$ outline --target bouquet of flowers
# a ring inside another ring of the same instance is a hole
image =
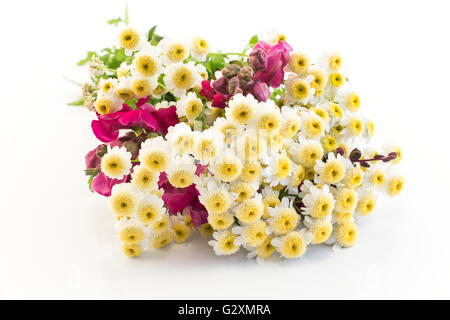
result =
[[[261,262],[275,254],[288,259],[302,257],[309,245],[328,244],[336,248],[353,246],[358,239],[359,231],[356,222],[373,213],[379,193],[396,196],[403,188],[404,178],[396,173],[393,167],[402,160],[402,152],[398,146],[375,147],[370,143],[374,133],[374,123],[362,115],[360,97],[352,89],[343,67],[343,59],[337,52],[326,53],[314,61],[306,53],[292,49],[283,33],[271,32],[262,41],[255,34],[241,52],[211,52],[207,40],[201,37],[174,39],[156,34],[156,26],[145,34],[129,26],[127,13],[124,18],[110,19],[109,24],[121,25],[117,45],[98,52],[90,52],[80,65],[89,64],[90,80],[82,86],[82,98],[71,105],[83,105],[96,115],[91,125],[93,133],[102,143],[85,156],[90,190],[106,197],[114,217],[123,253],[129,257],[137,257],[145,251],[163,248],[172,243],[184,243],[196,230],[206,237],[217,255],[235,254],[239,249],[248,251],[248,257]]]

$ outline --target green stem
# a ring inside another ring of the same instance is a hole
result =
[[[208,53],[211,55],[215,55],[226,56],[231,55],[242,56],[246,56],[248,55],[244,52],[239,53],[237,52],[232,52],[226,53],[219,52],[215,53]]]
[[[125,21],[124,21],[127,26],[129,23],[128,9],[128,5],[126,3],[125,8]]]
[[[75,80],[70,79],[65,76],[62,77],[65,79],[65,80],[70,82],[78,86],[82,87],[83,85],[83,83],[75,81]]]

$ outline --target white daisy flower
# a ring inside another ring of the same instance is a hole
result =
[[[106,94],[111,91],[112,92],[113,92],[118,83],[118,80],[113,78],[103,79],[104,78],[100,79],[98,86],[99,90],[99,93],[97,94]]]
[[[248,246],[253,247],[257,247],[263,244],[267,238],[268,234],[267,230],[268,226],[266,222],[262,220],[257,220],[257,221],[249,224],[245,224],[241,226],[236,226],[232,228],[232,232],[239,236],[235,240],[235,245],[243,245],[244,247]]]
[[[122,99],[119,98],[115,95],[114,90],[115,92],[115,87],[105,93],[100,91],[94,104],[94,105],[96,112],[101,115],[104,115],[112,113],[119,111],[122,107]]]
[[[123,100],[130,100],[134,98],[135,98],[134,92],[133,92],[131,88],[132,80],[131,76],[126,76],[120,78],[118,83],[114,90],[115,93],[117,97]]]
[[[228,185],[221,182],[214,178],[196,178],[195,181],[197,189],[200,193],[199,200],[205,207],[210,214],[221,214],[225,212],[231,208],[236,197],[234,193],[229,192]]]
[[[355,212],[355,218],[358,218],[368,216],[373,212],[376,206],[377,200],[377,193],[374,188],[366,187],[362,187],[357,189],[358,201]]]
[[[247,255],[247,258],[250,259],[256,258],[256,262],[259,264],[264,264],[265,259],[270,258],[268,257],[272,256],[276,249],[271,243],[271,242],[274,237],[273,235],[268,235],[263,243],[259,246],[255,248],[256,247],[249,247],[245,248],[250,251]]]
[[[180,97],[185,94],[187,90],[194,88],[192,87],[200,86],[202,78],[198,72],[193,62],[185,64],[179,62],[171,64],[166,68],[165,73],[164,81],[166,86],[168,90],[171,90],[176,97]]]
[[[337,96],[335,98],[336,102],[341,106],[342,106],[347,110],[351,112],[354,112],[358,110],[360,106],[360,99],[358,94],[353,91],[347,89],[339,92]]]
[[[313,236],[306,228],[304,228],[298,231],[292,231],[289,233],[280,237],[276,237],[272,239],[271,244],[273,245],[283,258],[290,259],[299,258],[306,252],[307,246],[311,241]]]
[[[102,157],[101,162],[101,170],[104,174],[110,178],[115,179],[121,179],[125,176],[129,174],[132,166],[131,160],[132,154],[124,147],[116,147],[111,148],[108,144],[107,153]]]
[[[129,243],[140,243],[144,240],[150,236],[151,230],[150,226],[146,226],[141,223],[134,217],[130,219],[124,218],[120,218],[116,223],[116,229],[118,233],[119,238],[122,242]]]
[[[258,101],[250,94],[243,96],[242,94],[238,94],[233,96],[229,103],[229,107],[225,109],[225,113],[226,119],[239,126],[248,124],[255,118],[256,114],[256,110],[258,105]]]
[[[286,154],[284,150],[282,152],[266,159],[265,158],[265,163],[267,167],[263,169],[262,173],[265,182],[270,184],[271,187],[277,186],[279,184],[286,186],[289,182],[289,176],[291,175],[293,166],[292,162]]]
[[[194,133],[194,146],[193,153],[196,159],[198,159],[202,164],[206,164],[220,156],[224,150],[225,146],[224,142],[224,136],[212,128],[210,128],[202,132],[196,131]]]
[[[160,56],[161,52],[159,48],[149,45],[147,45],[135,55],[132,65],[132,70],[142,76],[142,77],[158,79],[159,75],[163,72],[163,68]]]
[[[280,129],[282,120],[280,109],[276,106],[272,100],[267,101],[258,103],[256,110],[257,110],[255,117],[251,124],[255,128],[259,131],[266,130],[268,135],[272,131]]]
[[[340,132],[340,134],[343,139],[352,143],[356,139],[361,137],[364,130],[364,124],[360,116],[356,114],[351,114],[347,112],[346,112],[341,120],[340,124],[345,128]]]
[[[154,89],[156,89],[158,85],[157,80],[158,79],[154,77],[148,78],[150,77],[145,77],[135,72],[132,75],[131,80],[129,85],[130,85],[131,90],[136,98],[144,98],[148,96],[152,93]]]
[[[305,105],[307,104],[314,95],[315,89],[311,87],[311,83],[314,79],[314,76],[310,75],[304,78],[302,78],[292,74],[290,74],[287,79],[285,84],[286,88],[286,102],[289,104],[295,104],[299,103]]]
[[[334,205],[335,201],[329,189],[328,185],[318,186],[313,186],[309,184],[304,183],[301,188],[302,192],[301,195],[304,195],[302,199],[304,206],[302,209],[304,215],[308,215],[315,219],[323,219],[330,215],[334,209]]]
[[[116,70],[118,80],[119,79],[121,79],[123,77],[127,77],[131,76],[131,66],[127,64],[127,62],[123,61],[120,65]]]
[[[167,141],[169,142],[169,146],[173,148],[180,154],[188,153],[192,151],[194,143],[194,134],[189,126],[185,122],[181,122],[168,128],[168,132],[166,136]]]
[[[307,168],[313,167],[317,160],[321,160],[324,153],[323,148],[321,144],[318,140],[306,139],[302,136],[299,135],[299,143],[291,142],[289,148],[289,153],[294,161],[302,165]]]
[[[157,48],[161,50],[162,54],[162,60],[165,66],[175,63],[180,63],[184,61],[189,55],[189,49],[184,41],[170,39],[168,38],[163,38],[159,43]]]
[[[196,169],[197,168],[194,162],[194,160],[190,155],[185,154],[176,157],[172,162],[166,171],[169,181],[171,185],[177,188],[185,188],[189,186],[194,182]]]
[[[301,119],[295,109],[287,106],[282,106],[281,111],[282,121],[280,129],[280,134],[285,138],[293,138],[297,133],[300,129],[301,125]]]
[[[129,183],[121,183],[113,186],[112,190],[111,195],[108,199],[109,200],[109,204],[113,212],[119,217],[128,217],[134,215],[138,207],[140,202],[143,198],[144,194],[137,189],[133,184]]]
[[[165,171],[169,166],[172,160],[172,150],[169,146],[168,142],[161,137],[157,137],[148,139],[142,144],[139,153],[139,159],[142,165],[146,167],[151,170],[159,172]]]
[[[324,162],[321,160],[317,160],[314,169],[318,176],[313,180],[317,184],[321,184],[325,183],[332,184],[337,184],[345,177],[348,166],[349,168],[348,162],[351,161],[339,154],[338,153],[336,157],[333,152],[329,152],[326,162]]]
[[[286,234],[296,229],[300,222],[301,216],[297,212],[293,206],[293,199],[289,199],[288,197],[284,197],[281,201],[281,203],[273,208],[269,207],[267,208],[270,216],[271,217],[267,220],[270,226],[266,229],[268,234],[274,233],[275,235],[279,235]]]
[[[319,57],[318,62],[318,66],[324,69],[328,72],[330,72],[330,73],[339,71],[342,66],[342,58],[340,54],[336,52],[325,52]]]
[[[214,248],[214,252],[215,250],[216,255],[228,255],[236,253],[238,251],[240,246],[234,242],[236,241],[237,235],[233,233],[229,230],[224,230],[226,231],[214,232],[212,237],[216,240],[211,240],[207,243]]]
[[[193,58],[199,61],[204,61],[206,60],[206,56],[209,52],[210,50],[209,43],[202,37],[195,37],[191,39],[189,44],[190,52]]]
[[[212,127],[217,131],[223,134],[224,135],[225,143],[227,144],[231,144],[233,140],[234,139],[239,136],[242,132],[242,131],[241,127],[230,120],[222,117],[218,117],[214,122],[214,123]]]
[[[203,109],[203,104],[202,100],[198,98],[194,92],[191,92],[186,95],[181,96],[179,100],[177,101],[176,105],[177,109],[176,110],[178,117],[186,117],[188,120],[193,121],[199,116]]]
[[[279,31],[275,29],[273,29],[273,30],[267,33],[264,38],[265,41],[272,45],[274,45],[278,44],[279,41],[286,41],[287,38],[285,33]]]
[[[153,171],[142,165],[138,165],[133,167],[133,172],[131,175],[131,182],[140,190],[144,192],[153,190],[157,188],[159,177],[159,172]]]
[[[119,34],[118,41],[119,45],[125,49],[125,54],[129,56],[135,51],[141,49],[144,44],[146,41],[145,35],[144,35],[139,32],[134,28],[130,26],[125,26],[127,27],[123,28]]]
[[[253,163],[261,158],[266,155],[267,151],[267,146],[266,137],[262,134],[263,132],[256,131],[255,129],[248,129],[239,135],[238,135],[234,141],[232,141],[232,149],[236,150],[236,154],[245,162],[249,162]]]
[[[314,139],[319,139],[323,136],[325,129],[325,125],[324,120],[313,111],[300,111],[300,129],[302,134],[305,138]]]
[[[216,177],[222,181],[227,182],[231,182],[237,179],[241,173],[243,166],[241,159],[234,154],[231,149],[226,148],[222,155],[218,157],[212,162],[210,167],[211,171],[214,175]]]
[[[159,197],[151,193],[147,193],[144,197],[140,202],[137,209],[136,214],[136,219],[143,224],[147,226],[151,225],[162,218],[166,213],[166,209],[164,206],[164,201]]]

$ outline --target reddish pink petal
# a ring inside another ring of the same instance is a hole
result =
[[[100,120],[93,120],[91,124],[91,127],[95,136],[101,141],[104,142],[111,142],[117,139],[119,135],[119,131],[117,130],[112,129],[112,127]]]

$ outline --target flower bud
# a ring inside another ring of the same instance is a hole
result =
[[[359,160],[361,157],[361,151],[359,149],[355,148],[356,149],[353,149],[350,153],[349,157],[352,162]]]
[[[228,93],[232,95],[236,94],[237,93],[242,93],[242,89],[240,89],[239,84],[239,78],[237,77],[233,77],[235,78],[230,79],[228,83]]]
[[[252,67],[255,71],[255,72],[259,71],[264,70],[266,61],[266,54],[263,49],[259,48],[257,48],[252,51],[249,55],[248,61],[248,65]]]
[[[342,156],[344,156],[345,152],[345,151],[342,147],[338,147],[335,151],[336,151],[336,154],[338,154]]]
[[[222,94],[228,94],[228,80],[224,77],[218,79],[212,83],[212,86],[216,92],[218,92]]]
[[[234,64],[230,64],[222,70],[222,74],[226,79],[230,79],[234,77],[239,74],[240,68],[238,65]]]
[[[390,152],[388,155],[388,157],[392,160],[396,159],[398,156],[399,155],[395,152]]]
[[[241,68],[238,74],[238,76],[241,82],[248,82],[253,79],[254,74],[252,68],[248,66],[244,66],[246,67]]]
[[[266,83],[257,81],[259,82],[257,82],[254,83],[251,91],[252,94],[258,101],[262,102],[266,101],[269,97],[270,96],[270,92],[268,87]]]

